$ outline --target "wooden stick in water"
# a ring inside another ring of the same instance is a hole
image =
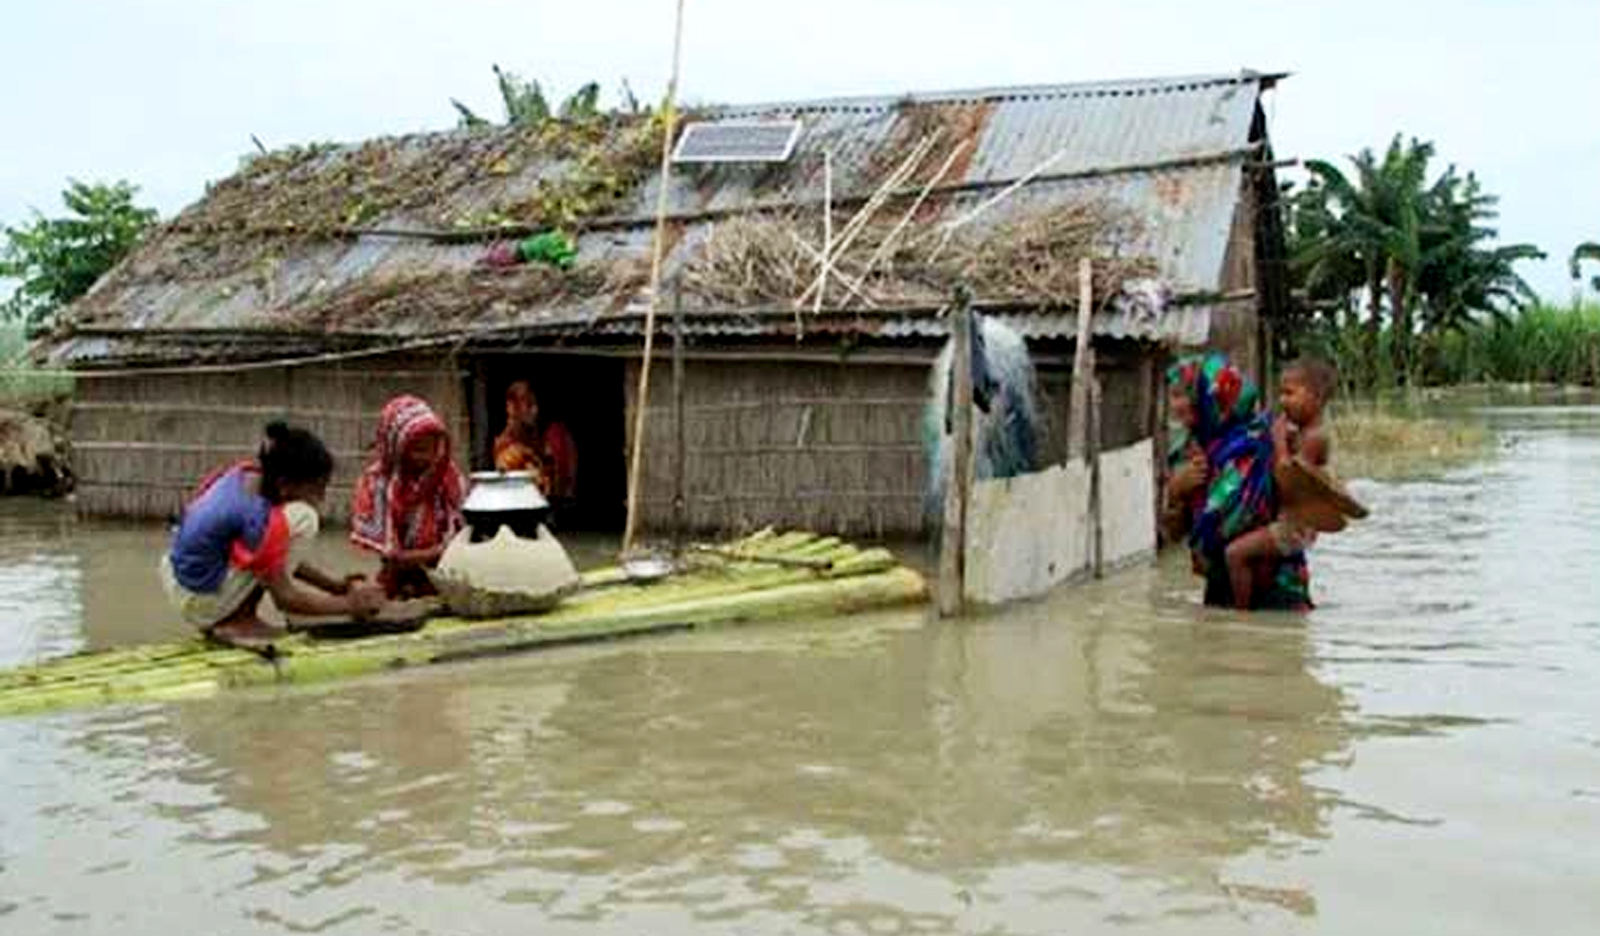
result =
[[[946,480],[937,590],[938,613],[942,618],[961,615],[965,602],[965,557],[968,502],[973,474],[973,452],[972,385],[970,337],[971,296],[964,285],[958,289],[950,319],[952,358],[949,408],[951,433],[950,463]]]
[[[675,278],[673,294],[673,343],[672,354],[674,441],[674,468],[673,529],[675,552],[680,550],[687,525],[686,474],[686,418],[684,398],[684,312],[682,298],[681,279]]]
[[[1068,453],[1070,459],[1081,459],[1086,456],[1088,437],[1088,420],[1089,393],[1094,371],[1092,340],[1092,262],[1088,257],[1079,260],[1079,298],[1074,353],[1069,394],[1069,426]]]

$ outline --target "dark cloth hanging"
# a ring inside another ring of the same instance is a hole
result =
[[[995,396],[1000,388],[999,381],[990,368],[981,322],[981,316],[974,313],[968,315],[969,327],[969,359],[967,363],[971,373],[973,402],[982,413],[989,413]],[[944,432],[949,435],[953,430],[952,415],[954,407],[953,392],[953,380],[957,363],[953,361],[950,373],[947,378]]]
[[[981,322],[982,317],[974,313],[969,316],[969,343],[973,393],[973,401],[980,411],[989,413],[994,395],[999,388],[999,381],[990,368]]]

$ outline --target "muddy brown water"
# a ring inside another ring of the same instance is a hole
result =
[[[237,693],[207,700],[0,720],[0,933],[838,933],[1591,933],[1600,905],[1600,407],[1494,408],[1495,455],[1439,479],[1355,485],[1375,518],[1320,545],[1312,560],[1319,609],[1304,619],[1202,611],[1180,556],[1005,612],[934,626],[913,613],[731,630],[383,676],[330,687]],[[150,570],[164,538],[157,528],[83,524],[59,508],[16,502],[0,505],[0,658],[6,665],[77,649],[173,635]],[[349,561],[330,541],[329,563]]]

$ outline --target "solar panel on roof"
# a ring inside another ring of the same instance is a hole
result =
[[[673,157],[675,163],[704,163],[737,162],[774,163],[787,161],[798,139],[801,123],[797,120],[700,121],[686,126],[678,141]]]

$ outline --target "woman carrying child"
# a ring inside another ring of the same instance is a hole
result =
[[[390,598],[413,598],[436,593],[426,572],[438,562],[448,542],[463,527],[462,506],[465,494],[464,478],[452,459],[449,435],[443,420],[419,397],[404,395],[391,399],[380,414],[375,444],[375,457],[363,472],[354,494],[351,516],[351,540],[355,545],[378,554],[382,563],[378,580]]]
[[[275,422],[268,425],[256,459],[224,468],[205,478],[185,506],[170,547],[160,564],[164,590],[184,620],[219,642],[260,649],[283,633],[261,621],[258,611],[262,596],[269,593],[280,611],[297,614],[366,617],[378,611],[384,601],[381,589],[356,577],[338,580],[306,562],[306,554],[320,527],[318,510],[333,470],[333,459],[320,439],[309,431]]]
[[[1272,422],[1261,409],[1257,387],[1221,354],[1213,353],[1178,361],[1168,372],[1170,412],[1189,440],[1170,457],[1176,462],[1167,490],[1169,530],[1187,534],[1193,568],[1205,579],[1205,604],[1226,607],[1238,606],[1227,562],[1227,545],[1242,535],[1271,524],[1279,512],[1273,476]],[[1309,573],[1303,551],[1294,551],[1257,565],[1246,599],[1254,609],[1302,610],[1310,608]]]

